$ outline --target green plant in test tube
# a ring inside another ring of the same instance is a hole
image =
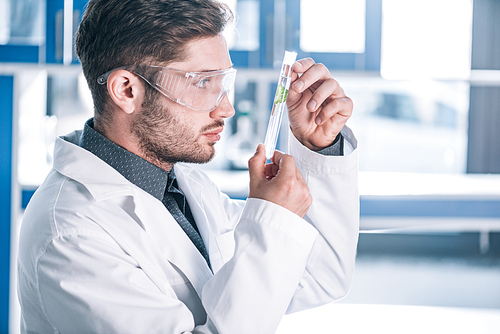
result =
[[[292,66],[295,61],[297,54],[293,52],[286,51],[283,61],[275,97],[264,142],[266,150],[266,158],[269,159],[273,156],[279,134],[282,116],[283,112],[286,107],[286,101],[291,80],[292,70]]]

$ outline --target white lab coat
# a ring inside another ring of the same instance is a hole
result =
[[[290,151],[308,184],[313,197],[313,203],[304,219],[277,205],[261,200],[234,201],[227,197],[202,173],[189,165],[177,164],[175,168],[179,184],[185,194],[210,256],[213,274],[197,249],[160,201],[134,185],[97,157],[77,145],[80,131],[56,140],[54,167],[29,204],[22,223],[18,264],[18,285],[22,314],[22,333],[181,333],[264,334],[274,332],[285,312],[292,312],[337,300],[347,293],[353,273],[358,232],[357,151],[345,157],[328,157],[309,151],[292,136]],[[346,128],[344,135],[355,146],[355,140]]]

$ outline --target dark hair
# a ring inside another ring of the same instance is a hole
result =
[[[185,48],[187,43],[198,38],[212,37],[222,32],[228,22],[233,19],[233,15],[227,6],[214,0],[90,0],[75,37],[76,52],[81,62],[83,71],[93,97],[95,118],[106,122],[107,108],[109,97],[106,86],[97,84],[97,77],[110,70],[121,66],[137,64],[158,64],[163,66],[175,61],[182,61],[186,59]]]

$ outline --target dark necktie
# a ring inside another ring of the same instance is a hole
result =
[[[209,267],[211,268],[209,257],[203,241],[201,237],[184,194],[179,188],[174,174],[170,171],[166,189],[162,202],[188,236],[205,259]]]

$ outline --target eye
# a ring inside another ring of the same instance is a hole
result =
[[[196,87],[204,89],[205,88],[206,88],[210,80],[208,78],[204,78],[200,80],[196,83]]]

